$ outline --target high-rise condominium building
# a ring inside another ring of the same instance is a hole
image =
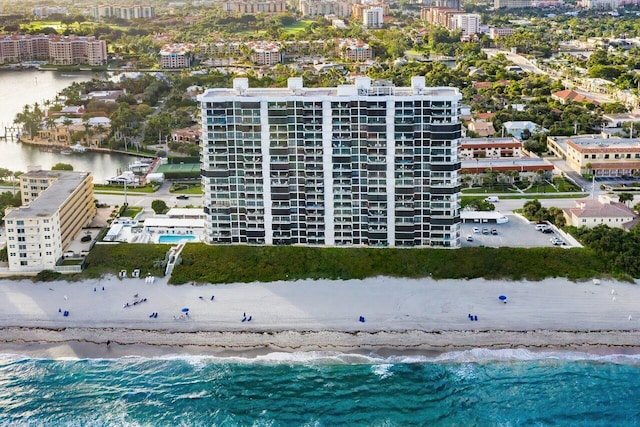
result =
[[[459,246],[459,169],[458,148],[461,136],[458,108],[461,95],[455,87],[425,87],[425,77],[412,77],[411,87],[395,87],[388,82],[372,82],[368,77],[357,77],[355,84],[326,88],[304,88],[301,78],[289,78],[288,88],[249,88],[247,78],[235,78],[232,89],[210,89],[200,96],[203,129],[202,174],[206,222],[206,238],[209,243],[234,243],[287,245],[294,244],[336,246],[425,246],[455,248]]]

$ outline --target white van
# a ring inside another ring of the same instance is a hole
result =
[[[484,199],[486,200],[484,201],[492,203],[499,202],[499,197],[497,196],[490,196]]]

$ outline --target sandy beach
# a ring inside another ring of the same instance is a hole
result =
[[[480,347],[491,348],[566,349],[607,353],[640,352],[640,287],[634,284],[602,280],[600,284],[554,279],[537,282],[490,280],[448,280],[380,278],[342,281],[306,281],[241,284],[171,286],[162,278],[149,283],[142,279],[122,279],[109,277],[94,281],[35,283],[28,281],[3,281],[0,287],[0,353],[23,354],[35,357],[85,357],[160,356],[183,353],[209,355],[239,355],[247,357],[273,352],[318,351],[388,354],[441,352]],[[499,295],[507,296],[507,304],[499,300]],[[470,321],[469,314],[478,317],[477,321]]]

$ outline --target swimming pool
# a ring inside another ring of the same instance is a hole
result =
[[[160,235],[159,236],[158,243],[177,243],[181,241],[193,241],[197,238],[193,235],[182,235],[166,234],[162,234]]]

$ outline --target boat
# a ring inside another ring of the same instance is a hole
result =
[[[71,155],[72,153],[72,151],[70,150],[64,150],[60,151],[60,154],[65,155]]]
[[[87,149],[88,148],[78,142],[74,145],[70,147],[73,152],[78,153],[82,153],[86,152]]]
[[[134,175],[132,171],[125,171],[120,175],[106,179],[107,184],[139,184],[139,178]]]

